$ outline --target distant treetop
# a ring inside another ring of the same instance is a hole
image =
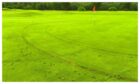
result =
[[[138,9],[138,3],[134,2],[3,2],[2,5],[3,8],[6,9],[4,8],[11,9],[26,9],[41,10],[78,10],[82,11],[85,10],[83,11],[88,10],[93,10],[93,7],[96,6],[96,10],[99,11],[104,10],[115,11],[119,10],[117,11],[137,11]]]

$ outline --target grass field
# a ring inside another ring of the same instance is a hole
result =
[[[3,17],[2,21],[3,29],[2,33],[3,37],[2,41],[3,43],[3,81],[137,81],[137,61],[138,63],[137,56],[137,45],[138,47],[137,40],[137,33],[138,23],[137,19],[138,17],[137,12],[130,11],[124,12],[125,11],[111,12],[104,11],[96,12],[92,12],[88,11],[84,12],[76,11],[46,11],[24,10],[3,10],[2,17]]]

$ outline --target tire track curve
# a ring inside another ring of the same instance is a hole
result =
[[[138,81],[132,78],[126,77],[125,77],[118,75],[114,75],[110,73],[109,73],[99,70],[87,67],[74,62],[75,61],[71,61],[64,58],[63,55],[58,54],[54,52],[48,52],[44,50],[37,47],[38,46],[33,45],[33,43],[30,43],[25,37],[21,37],[27,45],[31,46],[32,48],[36,49],[40,52],[50,56],[53,57],[58,58],[60,60],[64,61],[66,63],[74,66],[85,70],[87,71],[94,72],[104,75],[118,79],[130,81]]]
[[[85,43],[79,41],[78,42],[74,42],[74,44],[81,46],[85,46],[90,49],[101,51],[114,54],[125,55],[137,56],[137,54],[125,53],[114,51],[104,49],[93,47],[86,45],[81,45]],[[46,31],[45,30],[46,34],[50,35],[50,36],[55,38],[61,41],[65,42],[69,44],[72,44],[73,42],[73,41],[66,39],[64,39],[52,34],[52,33]],[[73,51],[72,53],[74,53]],[[77,52],[77,51],[76,50],[76,52]],[[70,54],[71,54],[71,53],[70,52]]]
[[[109,77],[123,80],[132,81],[136,81],[138,80],[128,77],[124,77],[119,75],[115,75],[111,73],[109,73],[99,70],[87,67],[74,62],[74,61],[69,60],[64,58],[63,55],[58,54],[54,52],[49,52],[51,51],[48,52],[38,47],[34,44],[29,41],[26,37],[26,35],[25,30],[31,26],[32,25],[34,24],[29,24],[31,25],[26,26],[22,32],[21,35],[21,37],[26,44],[35,49],[42,53],[45,53],[43,54],[48,55],[52,57],[59,58],[57,59],[62,60],[66,63],[74,66],[85,70],[87,71],[94,72],[104,75],[109,76]],[[65,41],[64,39],[63,41]],[[55,37],[56,39],[56,36]]]

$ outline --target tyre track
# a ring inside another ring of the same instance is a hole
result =
[[[54,52],[48,52],[44,50],[39,48],[31,43],[24,37],[22,37],[27,45],[28,45],[34,48],[35,49],[36,49],[40,52],[48,56],[48,55],[52,57],[57,58],[60,60],[64,61],[66,63],[74,66],[85,70],[87,71],[94,72],[107,76],[111,77],[112,79],[112,77],[117,79],[131,81],[138,81],[132,78],[127,77],[123,77],[119,75],[114,75],[110,73],[109,73],[99,70],[87,67],[74,62],[75,61],[72,61],[65,59],[63,55],[58,54]]]
[[[29,41],[24,37],[26,37],[26,33],[25,32],[24,33],[25,29],[24,27],[24,31],[21,33],[21,37],[25,43],[35,49],[44,54],[48,56],[48,55],[52,57],[57,58],[60,60],[64,61],[66,63],[74,66],[85,70],[87,71],[94,72],[107,76],[108,76],[112,78],[112,77],[117,79],[131,81],[137,81],[137,80],[132,78],[120,76],[121,75],[115,75],[111,73],[109,73],[99,70],[87,67],[74,62],[75,61],[73,61],[66,59],[63,57],[65,55],[61,55],[54,52],[49,52],[51,51],[48,52],[42,49],[41,49]],[[30,25],[27,25],[29,26],[26,26],[27,29]],[[62,40],[60,37],[59,40]],[[70,43],[72,42],[67,41]],[[55,38],[57,38],[56,35]],[[53,35],[52,37],[54,37]],[[63,41],[65,41],[64,39]]]
[[[56,39],[62,41],[60,42],[64,42],[70,44],[74,44],[80,46],[84,46],[88,48],[86,49],[90,48],[89,49],[100,51],[105,52],[112,54],[126,55],[135,56],[139,56],[137,54],[125,53],[114,51],[104,49],[100,48],[92,47],[87,45],[83,45],[84,43],[79,41],[77,42],[73,42],[72,40],[68,39],[64,39],[53,34],[47,31],[45,31],[45,33]],[[34,23],[31,24],[24,27],[24,30],[27,30],[25,29],[32,25],[36,25],[37,23],[36,24]],[[74,54],[74,52],[70,53],[68,54]],[[76,53],[78,51],[75,51],[75,55]],[[84,50],[84,49],[83,48],[83,50]]]
[[[52,34],[51,33],[46,31],[46,34],[50,35],[50,36],[59,40],[65,42],[69,44],[75,44],[81,46],[86,46],[87,48],[99,51],[101,51],[114,54],[125,55],[137,56],[137,54],[125,53],[115,51],[107,50],[99,48],[93,47],[86,45],[81,45],[85,43],[78,41],[79,42],[74,42],[70,40],[61,38]],[[70,53],[68,54],[74,54],[74,52]],[[76,52],[77,52],[77,51],[76,50]]]

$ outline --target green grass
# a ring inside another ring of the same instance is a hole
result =
[[[85,11],[87,12],[71,11],[46,11],[24,10],[3,10],[2,16],[3,32],[2,30],[3,40],[2,38],[3,46],[3,81],[114,81],[137,81],[137,61],[138,63],[137,56],[137,33],[138,23],[137,19],[138,17],[137,12],[130,11],[124,12],[125,11],[111,12],[104,12],[106,11],[95,12]]]

